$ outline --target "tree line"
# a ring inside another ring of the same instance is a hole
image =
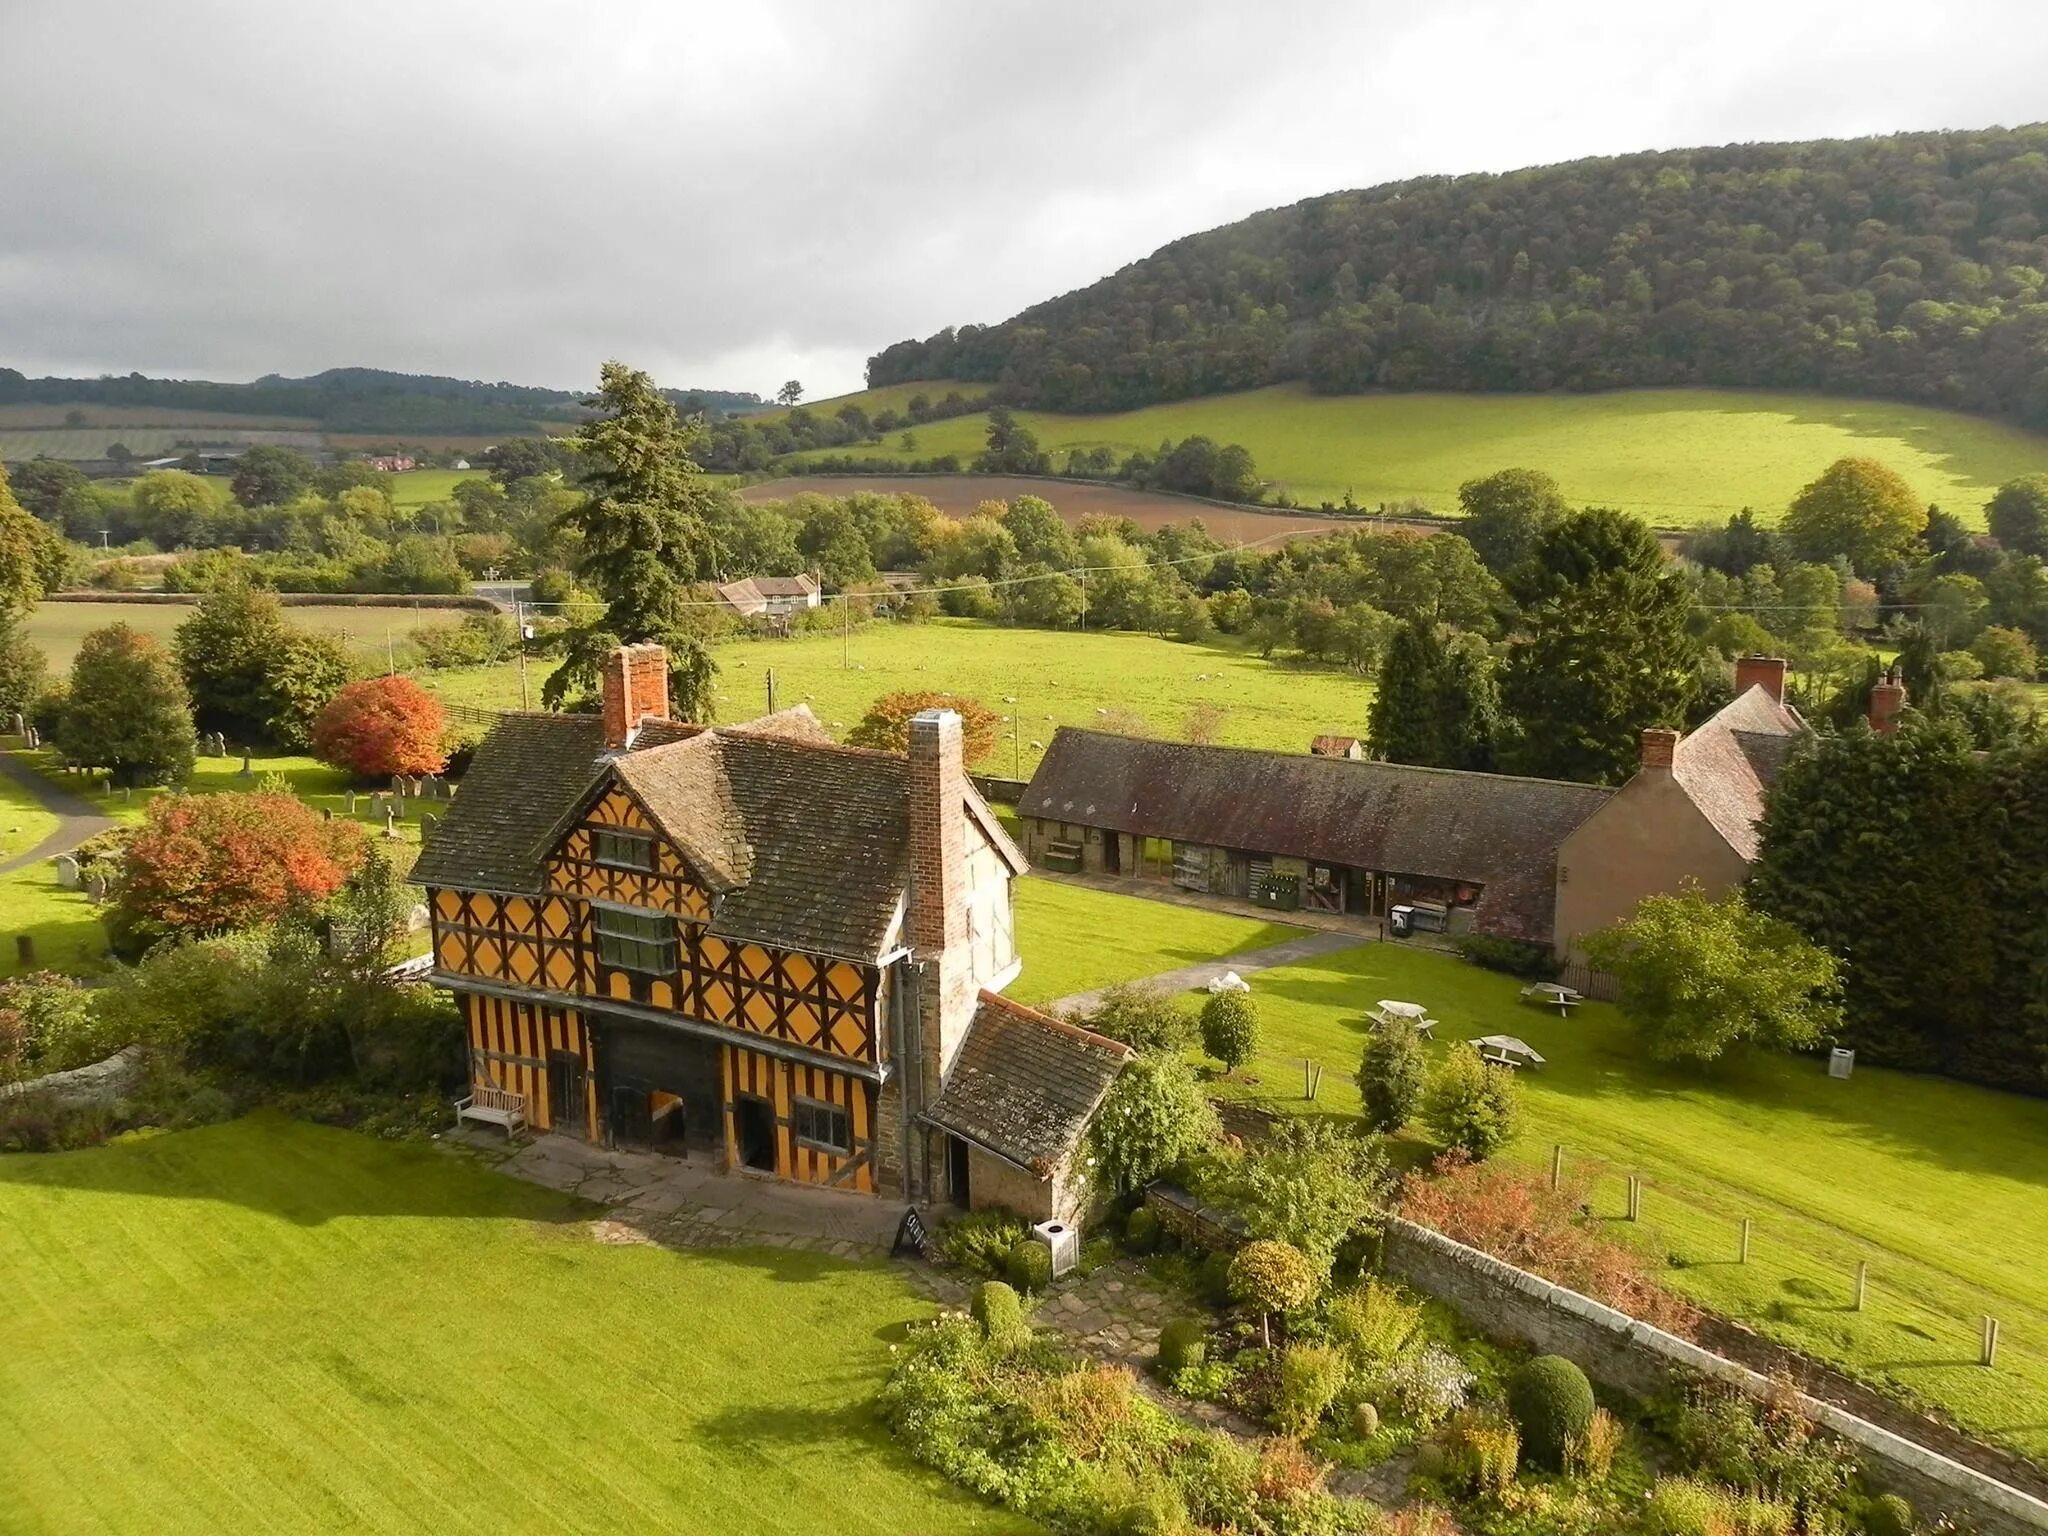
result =
[[[1321,197],[1177,241],[1106,279],[989,326],[965,325],[887,347],[868,362],[870,387],[946,378],[990,384],[1006,403],[1069,411],[1109,411],[1299,379],[1325,394],[1382,389],[1537,390],[1706,385],[1802,389],[1924,402],[2048,425],[2048,309],[2041,300],[2048,272],[2048,125],[1646,153],[1494,175],[1432,177]]]

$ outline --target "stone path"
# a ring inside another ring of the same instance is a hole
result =
[[[56,784],[17,759],[10,751],[0,751],[0,773],[29,791],[42,806],[59,818],[59,827],[35,847],[0,864],[0,875],[70,852],[90,838],[119,824],[104,814],[87,799]]]
[[[1315,931],[1282,942],[1138,979],[1128,984],[1155,993],[1179,993],[1207,986],[1213,980],[1232,970],[1241,976],[1300,962],[1367,942],[1366,937],[1355,932]],[[1072,994],[1043,1005],[1049,1011],[1088,1013],[1100,1005],[1105,988]]]

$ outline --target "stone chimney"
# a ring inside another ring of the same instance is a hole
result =
[[[1643,772],[1669,775],[1673,771],[1675,751],[1680,739],[1680,732],[1662,727],[1643,730],[1640,740],[1640,767]]]
[[[604,657],[602,679],[602,718],[606,748],[620,751],[629,746],[644,718],[668,719],[668,660],[665,648],[657,644],[641,644],[615,648]]]
[[[1899,668],[1892,666],[1871,689],[1867,716],[1869,725],[1875,733],[1888,733],[1896,728],[1896,716],[1906,703],[1906,691]]]
[[[1774,702],[1783,705],[1788,664],[1785,658],[1759,655],[1750,655],[1738,659],[1735,664],[1735,693],[1738,698],[1747,693],[1752,686],[1761,686]]]

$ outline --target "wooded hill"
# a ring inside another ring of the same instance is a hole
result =
[[[0,405],[27,404],[148,406],[310,419],[326,432],[443,435],[491,433],[526,434],[552,423],[572,423],[585,417],[579,392],[360,368],[337,368],[297,379],[271,374],[248,384],[150,378],[138,373],[89,379],[54,377],[33,378],[0,366]],[[715,414],[741,414],[766,408],[758,394],[720,390],[664,390],[679,407]]]
[[[1010,402],[1066,411],[1112,411],[1298,379],[1327,394],[1392,389],[1531,391],[1667,385],[1765,386],[1926,402],[2048,424],[2048,123],[2028,127],[1646,153],[1494,175],[1425,178],[1317,198],[1180,240],[1103,280],[991,326],[964,326],[892,345],[869,361],[870,386],[943,378],[995,383]]]

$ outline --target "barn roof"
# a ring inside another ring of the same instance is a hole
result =
[[[1089,1121],[1133,1051],[1128,1046],[985,991],[940,1096],[926,1112],[926,1119],[1044,1178],[1050,1176],[1075,1148]]]
[[[1528,778],[1226,747],[1197,746],[1062,727],[1019,803],[1024,814],[1254,853],[1291,855],[1356,868],[1473,883],[1484,887],[1474,918],[1483,931],[1547,945],[1553,930],[1556,850],[1564,838],[1613,794],[1608,788]]]

